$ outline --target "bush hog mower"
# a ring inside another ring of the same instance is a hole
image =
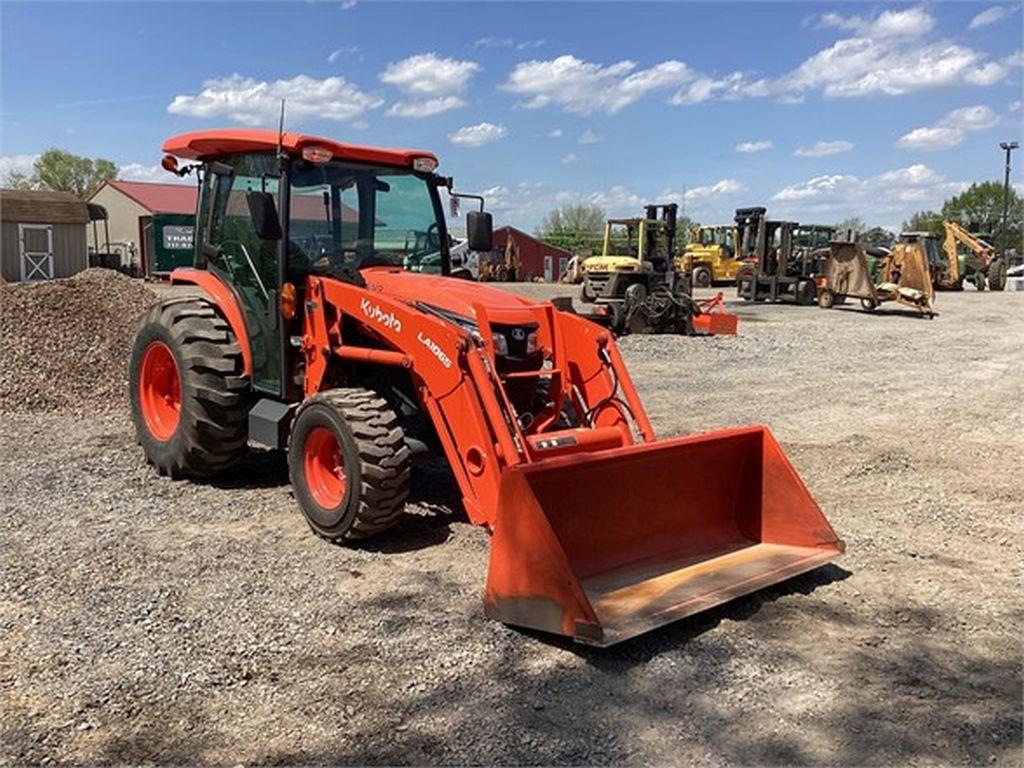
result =
[[[848,298],[859,298],[864,310],[874,311],[883,303],[893,301],[916,310],[923,316],[931,318],[937,314],[932,305],[934,295],[931,276],[924,248],[917,243],[898,243],[892,251],[882,248],[864,250],[858,242],[831,242],[828,257],[820,274],[816,277],[819,307],[828,309]]]
[[[431,153],[359,147],[292,133],[230,129],[186,134],[166,141],[164,166],[180,174],[199,173],[195,268],[174,271],[173,281],[198,285],[204,297],[168,299],[143,320],[133,351],[130,370],[132,410],[139,441],[158,472],[175,477],[211,475],[229,468],[243,456],[249,440],[286,451],[296,502],[315,533],[336,543],[380,533],[397,520],[409,493],[411,458],[417,452],[436,452],[450,463],[469,519],[494,533],[485,596],[485,615],[504,622],[567,635],[587,644],[608,645],[822,565],[840,554],[841,543],[768,430],[760,425],[658,442],[609,331],[574,314],[491,287],[449,277],[449,243],[439,190],[455,195]],[[467,215],[468,239],[473,250],[490,251],[491,218],[481,210]],[[180,169],[176,157],[198,161]]]

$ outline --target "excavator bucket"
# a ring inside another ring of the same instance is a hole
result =
[[[485,599],[486,616],[511,624],[567,635],[585,644],[608,646],[818,567],[838,557],[844,547],[767,428],[754,426],[614,449],[587,455],[571,455],[507,469],[502,478]]]

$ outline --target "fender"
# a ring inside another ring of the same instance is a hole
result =
[[[172,284],[193,284],[202,289],[206,298],[214,304],[228,323],[240,346],[243,359],[243,371],[246,376],[251,375],[252,365],[252,353],[242,312],[232,291],[221,279],[211,272],[193,268],[175,268],[169,277]]]

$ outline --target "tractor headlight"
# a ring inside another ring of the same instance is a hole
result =
[[[504,334],[499,332],[492,332],[492,336],[494,347],[495,355],[504,357],[508,355],[508,343]]]
[[[529,333],[526,343],[526,354],[529,355],[537,351],[538,347],[538,333],[535,331]]]

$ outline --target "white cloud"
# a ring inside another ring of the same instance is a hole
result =
[[[639,190],[620,184],[606,189],[589,190],[557,188],[545,182],[522,182],[517,184],[498,185],[483,192],[489,209],[495,212],[496,221],[502,224],[512,224],[530,232],[550,210],[566,204],[591,204],[600,206],[608,217],[640,216],[644,204],[653,203],[682,202],[683,197],[680,191],[669,188],[657,192],[653,189]],[[723,179],[717,182],[693,188],[687,191],[685,202],[687,215],[699,216],[702,221],[729,220],[737,202],[733,197],[746,189],[741,183],[732,179]]]
[[[1007,6],[993,6],[979,13],[973,17],[968,26],[969,29],[976,29],[991,25],[1003,19],[1015,11],[1017,7]]]
[[[557,128],[550,131],[546,137],[554,139],[562,137],[564,132],[561,128]]]
[[[854,148],[854,143],[847,141],[840,140],[838,141],[819,141],[812,145],[798,148],[794,154],[799,157],[820,157],[836,155],[850,151]]]
[[[1008,110],[1012,113],[1020,111],[1021,107],[1021,100],[1017,99],[1009,104]]]
[[[731,195],[737,194],[746,191],[746,186],[737,180],[733,179],[723,179],[713,184],[702,186],[697,186],[690,189],[686,190],[684,198],[687,203],[694,203],[716,197]]]
[[[810,217],[817,217],[825,221],[834,220],[853,214],[871,221],[895,221],[906,219],[913,211],[929,208],[938,209],[946,198],[967,188],[966,182],[950,181],[926,165],[916,164],[862,179],[852,174],[834,174],[815,177],[805,182],[784,187],[771,197],[775,216],[793,216],[805,220]]]
[[[748,75],[742,72],[734,72],[728,75],[718,78],[707,76],[700,76],[686,87],[678,91],[667,100],[669,104],[676,106],[697,104],[711,99],[736,100],[747,97],[760,97],[768,95],[770,87],[766,79],[749,80]]]
[[[857,179],[853,176],[840,174],[815,177],[802,184],[785,187],[771,198],[777,201],[796,201],[831,194],[845,185],[856,183]]]
[[[957,128],[949,127],[934,126],[917,128],[903,135],[897,142],[898,146],[907,149],[930,151],[949,149],[963,142],[964,132]]]
[[[358,46],[342,46],[332,51],[327,58],[328,63],[333,64],[343,57],[352,55],[358,52]]]
[[[542,39],[520,41],[507,37],[484,37],[475,41],[473,45],[474,49],[493,49],[495,48],[517,50],[521,51],[541,47],[547,43]]]
[[[440,57],[434,53],[413,55],[398,62],[390,63],[380,75],[381,81],[409,93],[432,96],[449,94],[463,91],[471,78],[481,67],[475,62]]]
[[[607,66],[579,59],[571,55],[563,55],[551,60],[521,62],[512,71],[502,89],[527,98],[521,105],[530,109],[553,105],[561,106],[566,112],[584,115],[599,111],[612,114],[635,102],[650,92],[680,85],[693,77],[691,70],[682,61],[666,60],[647,69],[636,70],[636,62],[624,60]]]
[[[343,0],[340,6],[341,10],[345,11],[353,9],[357,4],[357,0]]]
[[[128,181],[139,181],[163,183],[186,183],[184,179],[166,171],[159,164],[145,165],[138,163],[129,163],[119,167],[117,179]],[[194,184],[194,179],[189,177],[186,182]]]
[[[936,26],[935,18],[922,6],[885,12],[874,17],[848,16],[832,13],[821,16],[818,26],[843,30],[849,34],[809,57],[793,70],[778,77],[756,79],[750,73],[736,72],[724,75],[698,74],[668,100],[671,105],[690,105],[713,99],[727,100],[771,96],[783,103],[802,103],[807,92],[819,91],[827,98],[852,98],[877,94],[900,95],[931,88],[972,85],[981,86],[991,85],[1005,79],[1015,62],[1014,56],[993,62],[983,53],[947,40],[927,42],[925,38]]]
[[[578,141],[579,144],[584,145],[597,143],[602,139],[594,131],[588,128],[579,136]]]
[[[985,130],[999,123],[999,117],[991,108],[981,105],[954,109],[934,125],[917,128],[903,135],[897,143],[901,148],[926,151],[935,151],[949,149],[962,143],[968,133]]]
[[[767,150],[773,148],[773,142],[769,140],[763,140],[761,141],[753,141],[743,142],[735,146],[735,151],[739,153],[747,153],[745,154],[755,153]]]
[[[21,174],[28,177],[32,174],[35,161],[39,158],[38,154],[21,154],[17,155],[0,155],[0,185],[13,173]]]
[[[569,153],[561,158],[561,164],[576,164],[578,161],[578,156],[572,153]]]
[[[442,113],[446,111],[464,106],[466,102],[458,96],[445,96],[412,101],[397,101],[389,107],[386,114],[393,117],[416,118],[426,117]]]
[[[462,127],[449,135],[449,140],[455,145],[470,147],[480,147],[498,140],[507,135],[507,129],[502,125],[498,125],[488,122],[482,122],[475,125]]]
[[[168,113],[204,118],[223,117],[245,124],[277,124],[282,99],[286,99],[286,117],[292,121],[299,121],[305,118],[317,118],[338,121],[351,120],[383,104],[383,100],[360,89],[340,76],[318,79],[305,75],[299,75],[289,80],[262,81],[236,74],[226,77],[206,80],[201,91],[194,95],[176,95],[167,108]]]
[[[394,103],[388,110],[387,115],[402,117],[424,117],[464,106],[466,102],[462,97],[472,76],[480,70],[480,65],[472,61],[443,58],[434,53],[414,55],[400,61],[390,63],[379,76],[380,81],[398,88],[406,97]]]
[[[873,19],[856,16],[844,17],[836,13],[825,13],[820,20],[819,27],[833,27],[856,32],[864,36],[881,38],[906,36],[915,37],[927,34],[935,25],[935,19],[922,6],[898,11],[886,10]]]

